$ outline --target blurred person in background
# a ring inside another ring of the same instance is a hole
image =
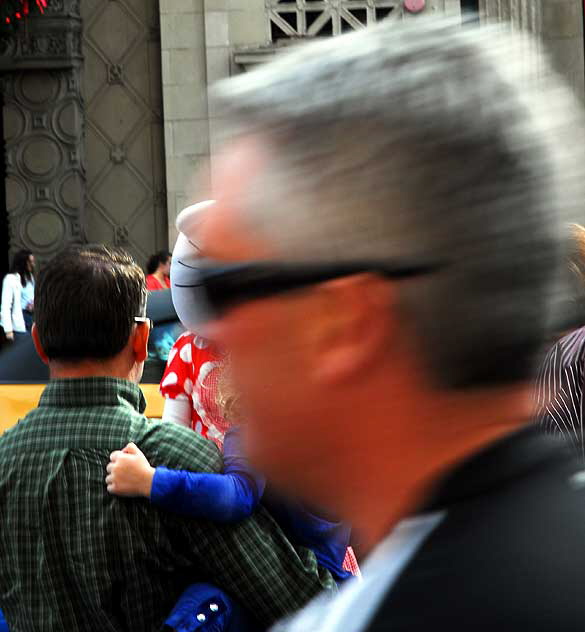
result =
[[[14,256],[10,272],[3,279],[0,309],[0,321],[7,339],[12,341],[25,335],[32,325],[32,315],[34,303],[34,257],[30,251],[20,249]]]
[[[28,251],[21,251],[22,253],[18,265],[14,264],[18,269],[18,273],[20,277],[22,286],[21,297],[21,304],[27,333],[31,331],[34,318],[34,300],[35,278],[35,259],[33,254]]]
[[[581,459],[585,461],[585,429],[584,425],[585,405],[584,383],[585,379],[585,310],[585,228],[574,224],[572,246],[570,253],[569,265],[575,290],[564,311],[570,317],[561,322],[560,328],[563,332],[554,343],[546,355],[538,373],[535,392],[536,408],[536,421],[549,433],[567,437]]]
[[[305,46],[260,69],[222,83],[216,90],[228,138],[214,178],[215,204],[189,236],[200,248],[199,280],[191,285],[200,307],[202,333],[230,352],[230,370],[246,419],[248,453],[253,464],[282,487],[330,508],[357,528],[372,552],[362,567],[364,582],[349,581],[334,600],[324,597],[276,629],[290,631],[541,630],[581,631],[585,623],[583,535],[585,496],[581,466],[564,443],[545,435],[532,422],[532,383],[538,358],[566,286],[562,278],[568,222],[582,212],[584,116],[574,96],[547,67],[528,38],[489,27],[466,28],[455,22],[415,20],[393,23]],[[525,59],[535,59],[546,77],[536,86]]]
[[[146,280],[147,290],[150,291],[162,290],[170,288],[170,278],[171,254],[167,251],[162,250],[149,257],[146,268],[147,272]]]

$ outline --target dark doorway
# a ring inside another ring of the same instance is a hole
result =
[[[467,23],[479,22],[479,0],[461,0],[461,7],[462,19]]]

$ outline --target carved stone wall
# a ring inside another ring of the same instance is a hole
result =
[[[119,0],[115,1],[84,0],[81,7],[84,24],[82,47],[84,56],[83,89],[86,105],[87,194],[86,235],[89,241],[115,244],[127,250],[142,264],[150,254],[168,246],[162,110],[160,33],[158,0]]]
[[[4,48],[0,53],[0,67],[4,105],[3,111],[6,177],[6,208],[8,216],[10,253],[23,247],[32,250],[41,262],[49,258],[68,244],[83,240],[85,177],[83,149],[83,103],[80,95],[79,68],[81,61],[79,0],[53,0],[47,9],[45,16],[34,17],[10,39],[3,41]]]
[[[65,68],[80,64],[82,62],[80,0],[51,0],[42,15],[32,15],[19,28],[15,35],[0,42],[0,71],[7,71],[44,68],[48,69]]]
[[[78,83],[75,70],[59,71],[15,73],[4,78],[4,121],[6,152],[6,198],[9,221],[11,251],[23,247],[31,250],[42,259],[49,257],[67,244],[81,239],[81,213],[83,206],[83,188],[84,176],[80,151],[82,131],[82,113],[78,95]]]

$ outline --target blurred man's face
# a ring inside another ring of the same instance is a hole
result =
[[[301,292],[276,295],[243,303],[230,309],[210,324],[207,334],[226,350],[230,359],[230,371],[234,386],[240,396],[248,434],[249,454],[258,467],[277,480],[288,482],[291,474],[315,461],[322,448],[318,439],[321,402],[311,383],[311,347],[306,325],[310,321],[315,293],[310,288]],[[245,261],[275,258],[268,243],[257,238],[246,225],[243,204],[247,184],[261,166],[261,157],[254,148],[241,144],[228,151],[217,172],[215,197],[218,203],[207,212],[196,240],[203,255],[220,261]]]

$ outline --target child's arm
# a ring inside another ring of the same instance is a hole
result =
[[[251,514],[259,502],[264,490],[265,482],[263,478],[255,474],[249,469],[246,458],[242,457],[238,438],[236,432],[227,434],[225,445],[224,474],[210,474],[168,469],[163,467],[152,468],[142,453],[134,446],[132,455],[126,451],[113,453],[106,480],[109,492],[121,495],[141,495],[149,497],[154,504],[164,509],[194,517],[200,517],[219,522],[232,522],[242,520]]]
[[[237,522],[250,516],[259,502],[258,488],[252,479],[240,474],[215,474],[197,473],[181,470],[172,470],[159,466],[155,471],[150,498],[152,503],[164,509],[193,517],[199,517],[218,522]]]
[[[191,426],[191,417],[192,403],[191,399],[173,399],[166,397],[162,417],[162,421],[175,423],[190,428]]]

